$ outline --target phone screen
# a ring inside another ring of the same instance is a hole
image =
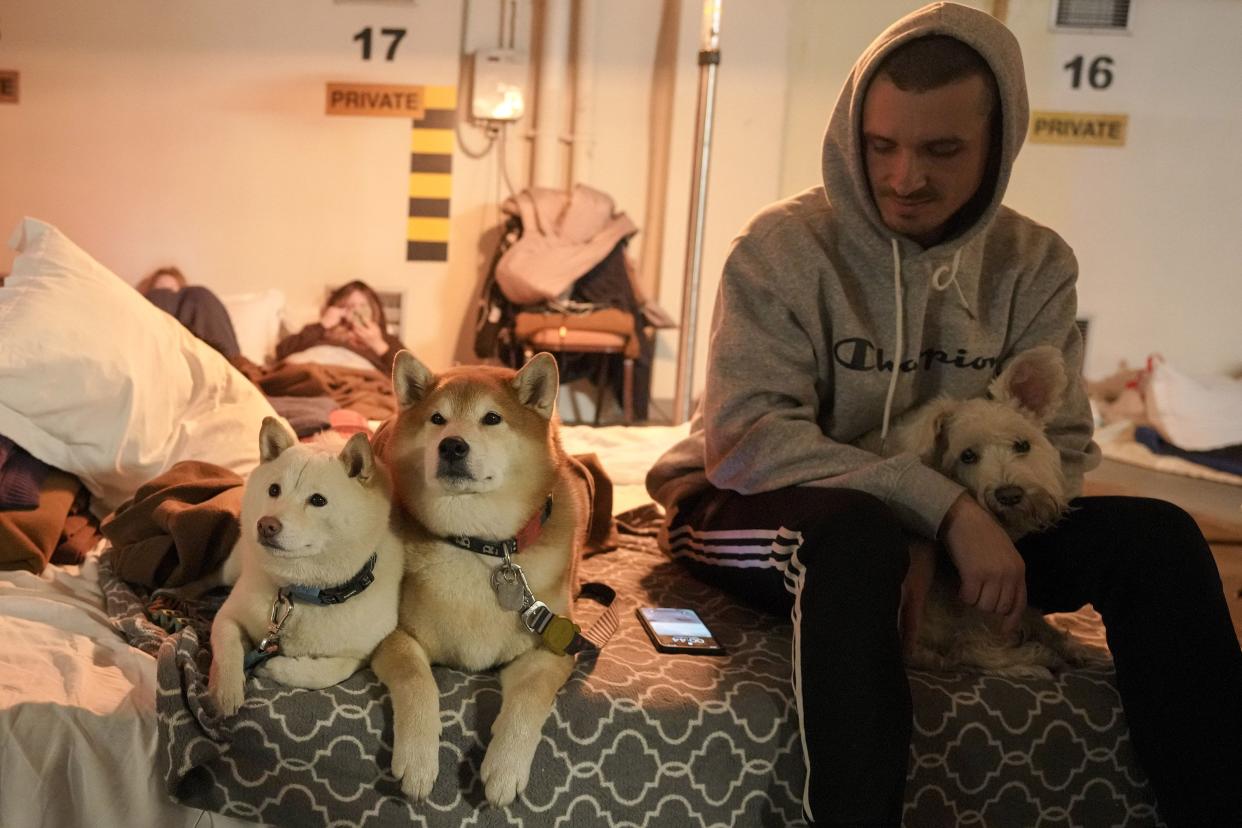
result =
[[[694,610],[684,608],[642,607],[637,612],[656,648],[665,652],[720,654],[724,652],[710,631]]]

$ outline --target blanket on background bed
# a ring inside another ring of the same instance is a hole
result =
[[[396,414],[397,406],[390,377],[375,370],[316,363],[290,363],[282,361],[270,366],[260,366],[241,357],[231,362],[268,397],[329,397],[337,406],[354,411],[368,419],[381,420]]]
[[[99,575],[113,622],[134,644],[158,656],[159,767],[170,796],[187,805],[275,824],[583,826],[639,825],[780,826],[800,824],[803,758],[790,684],[791,627],[787,622],[741,606],[717,590],[693,580],[659,551],[645,521],[620,516],[618,524],[643,534],[621,533],[617,550],[585,559],[580,568],[582,579],[607,582],[617,590],[621,627],[594,661],[580,661],[547,720],[524,798],[505,810],[488,808],[478,772],[501,695],[497,675],[434,668],[441,693],[441,771],[429,800],[416,806],[403,799],[390,767],[392,722],[386,691],[368,669],[325,691],[291,689],[257,678],[247,682],[247,702],[233,719],[221,720],[206,697],[211,603],[176,605],[117,579],[105,554]],[[910,672],[915,715],[905,826],[1158,824],[1144,778],[1136,766],[1117,695],[1110,663],[1037,682],[978,675]],[[658,654],[632,614],[637,605],[695,607],[730,653],[724,657]],[[1102,641],[1098,618],[1089,611],[1057,619],[1088,639]],[[595,605],[579,607],[588,622]],[[156,624],[143,609],[154,602]]]

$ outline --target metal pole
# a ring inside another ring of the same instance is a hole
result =
[[[698,316],[698,297],[702,266],[702,256],[717,67],[720,61],[719,38],[722,0],[705,0],[701,44],[698,59],[700,70],[695,144],[696,150],[693,173],[685,272],[682,300],[678,352],[678,363],[673,418],[678,423],[688,421],[692,412],[694,354]]]

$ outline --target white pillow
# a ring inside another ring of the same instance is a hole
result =
[[[1146,388],[1147,415],[1153,425],[1168,442],[1186,451],[1208,451],[1242,444],[1242,381],[1226,376],[1197,376],[1180,371],[1162,358],[1154,357],[1149,360],[1150,370]]]
[[[27,217],[20,222],[8,244],[19,252],[0,297],[0,432],[46,463],[78,476],[93,495],[92,510],[101,515],[111,512],[143,484],[180,460],[195,459],[217,464],[245,476],[258,462],[258,435],[263,417],[276,415],[264,396],[219,354],[89,256],[51,225]]]
[[[256,364],[263,365],[274,354],[285,312],[285,296],[281,290],[273,288],[255,292],[222,296],[221,300],[229,314],[242,355]]]

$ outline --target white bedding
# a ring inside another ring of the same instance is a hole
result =
[[[41,461],[78,477],[92,495],[92,510],[101,517],[124,502],[137,488],[183,459],[205,459],[244,476],[259,462],[256,434],[264,417],[277,415],[262,393],[217,352],[87,254],[51,225],[29,218],[20,222],[9,243],[18,253],[0,295],[0,433]]]
[[[15,828],[30,826],[233,826],[245,824],[227,817],[182,806],[166,798],[156,768],[155,659],[129,647],[107,623],[96,565],[97,548],[82,566],[48,566],[40,577],[24,572],[0,572],[0,827]],[[642,484],[647,469],[661,452],[687,432],[685,427],[613,427],[597,429],[579,425],[563,429],[564,445],[572,453],[596,453],[614,482],[614,513],[649,501]]]
[[[614,486],[613,513],[618,514],[651,501],[644,485],[646,473],[662,453],[689,433],[689,423],[678,426],[647,426],[637,427],[615,426],[596,428],[588,426],[566,426],[561,429],[563,447],[571,454],[595,453],[599,456]]]
[[[1104,457],[1158,471],[1222,483],[1242,486],[1242,476],[1222,471],[1172,455],[1158,454],[1134,439],[1134,424],[1128,421],[1120,421],[1109,426],[1097,429],[1096,438]]]
[[[131,647],[108,625],[98,584],[96,549],[82,566],[48,566],[40,577],[26,572],[0,572],[0,825],[6,826],[225,826],[242,825],[238,821],[175,804],[166,798],[154,766],[156,742],[154,659]]]

